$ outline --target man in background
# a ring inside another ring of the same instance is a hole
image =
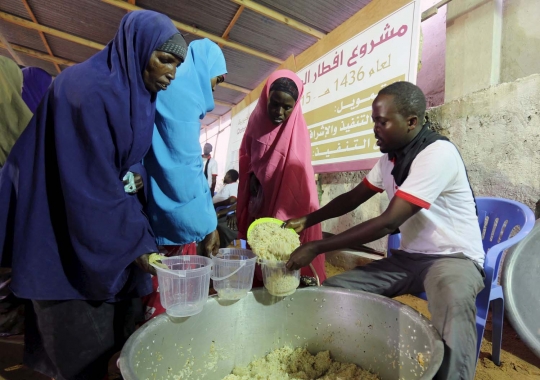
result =
[[[212,198],[214,196],[216,184],[216,181],[218,173],[218,165],[216,160],[211,157],[211,153],[213,148],[211,144],[207,143],[204,145],[202,158],[203,160],[203,166],[204,174],[207,179],[211,194]]]
[[[232,169],[225,174],[224,181],[224,186],[218,193],[213,196],[213,203],[215,208],[226,206],[230,206],[236,203],[236,200],[238,192],[238,182],[239,174],[236,170]]]
[[[232,169],[226,173],[224,180],[224,187],[213,198],[214,207],[215,207],[218,220],[217,230],[220,238],[220,248],[227,248],[231,242],[237,238],[236,214],[235,214],[238,190],[238,182],[239,174],[236,170]],[[229,215],[232,211],[233,213]]]

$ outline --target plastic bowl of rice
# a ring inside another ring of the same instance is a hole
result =
[[[274,296],[283,297],[288,296],[294,293],[300,284],[300,270],[291,271],[286,268],[286,262],[262,260],[261,266],[263,275],[263,282],[265,287],[270,294]]]
[[[264,286],[270,294],[281,297],[293,294],[300,283],[300,270],[290,271],[286,268],[286,263],[290,257],[291,253],[300,246],[300,242],[298,234],[293,229],[283,229],[282,226],[284,222],[273,218],[261,218],[252,223],[248,231],[248,242],[253,252],[257,256],[262,268]]]

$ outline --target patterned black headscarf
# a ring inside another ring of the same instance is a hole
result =
[[[284,77],[282,77],[273,82],[270,88],[270,92],[275,91],[279,91],[284,92],[290,95],[295,101],[295,103],[298,99],[299,92],[297,87],[294,81],[288,78]]]

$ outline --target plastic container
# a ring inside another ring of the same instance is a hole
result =
[[[263,282],[265,287],[269,293],[275,296],[284,297],[293,294],[296,290],[300,283],[300,270],[290,271],[286,268],[286,262],[276,261],[269,261],[263,260],[261,264],[263,276]]]
[[[220,249],[218,255],[212,256],[213,266],[212,277],[213,283],[213,287],[217,292],[219,298],[227,300],[237,300],[243,298],[251,290],[253,281],[255,266],[257,258],[255,254],[251,251],[246,249],[233,249],[227,248],[225,249]]]
[[[175,317],[186,317],[195,315],[201,312],[208,299],[211,272],[212,270],[212,260],[206,257],[191,255],[184,256],[164,257],[160,260],[168,269],[161,268],[153,264],[157,271],[161,304],[165,308],[168,315]]]
[[[249,239],[252,231],[257,225],[267,223],[271,223],[276,224],[281,226],[285,224],[285,222],[281,220],[275,218],[263,217],[265,218],[260,218],[251,223],[251,224],[248,228],[247,235],[248,241]],[[288,230],[292,233],[296,235],[296,232],[291,228],[290,228],[286,230]]]

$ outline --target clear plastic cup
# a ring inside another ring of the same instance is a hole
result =
[[[243,298],[251,290],[253,281],[255,266],[257,258],[255,254],[251,251],[246,249],[235,249],[228,248],[219,250],[218,255],[212,256],[213,264],[212,278],[213,282],[213,287],[217,292],[219,298],[227,300],[237,300]]]
[[[263,260],[261,264],[263,276],[263,282],[265,287],[271,295],[283,297],[293,294],[296,290],[300,283],[300,270],[290,271],[286,268],[286,262],[278,261],[269,261]]]
[[[185,256],[163,257],[160,261],[169,268],[167,270],[154,265],[157,271],[161,304],[165,308],[168,315],[175,317],[186,317],[195,315],[201,312],[208,299],[211,272],[212,270],[212,260],[206,257],[191,255],[183,255]]]

